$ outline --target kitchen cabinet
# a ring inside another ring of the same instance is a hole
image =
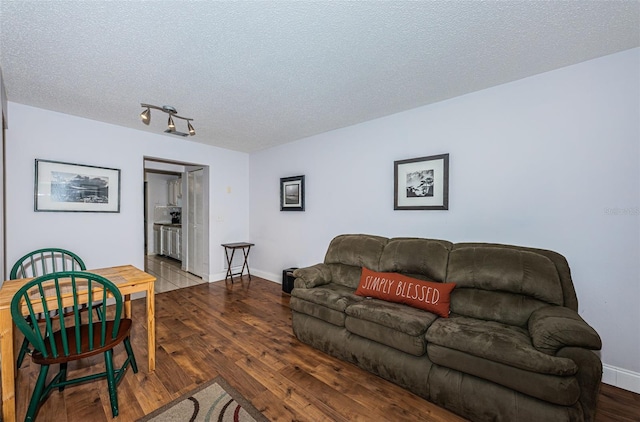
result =
[[[168,226],[162,225],[161,228],[161,255],[168,256],[169,256],[170,248],[170,231]]]
[[[161,236],[160,234],[161,255],[167,256],[182,261],[182,231],[181,227],[166,225],[161,225],[160,228]]]
[[[175,227],[177,228],[173,228],[173,238],[171,255],[170,256],[182,262],[182,232],[181,228]]]
[[[168,205],[178,206],[182,206],[182,178],[177,179],[168,181],[167,183],[168,187]]]
[[[157,224],[154,224],[153,228],[154,240],[154,245],[153,250],[154,254],[158,255],[162,255],[162,241],[161,226]]]

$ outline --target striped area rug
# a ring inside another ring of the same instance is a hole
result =
[[[195,390],[177,399],[139,420],[138,422],[227,422],[266,422],[269,421],[238,392],[229,385],[223,378],[219,376]]]

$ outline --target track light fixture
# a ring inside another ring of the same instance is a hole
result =
[[[150,125],[151,115],[150,110],[153,109],[159,110],[169,114],[168,123],[168,129],[164,132],[186,137],[187,135],[195,136],[195,130],[191,122],[193,119],[184,117],[177,115],[177,111],[174,107],[165,105],[163,107],[142,103],[141,102],[141,107],[146,108],[140,115],[142,122],[146,125]],[[188,133],[180,132],[175,130],[175,124],[173,118],[181,119],[187,121],[187,125]]]

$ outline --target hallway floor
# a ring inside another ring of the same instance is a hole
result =
[[[157,255],[147,255],[145,258],[145,271],[157,277],[155,285],[155,292],[160,293],[205,283],[203,279],[192,274],[181,270],[181,262],[171,258]]]

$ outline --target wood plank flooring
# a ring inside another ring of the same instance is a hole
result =
[[[459,417],[351,364],[335,359],[299,342],[292,334],[289,296],[283,293],[280,285],[255,277],[249,282],[245,276],[242,282],[231,283],[219,282],[201,284],[156,295],[157,346],[156,355],[157,367],[154,373],[148,373],[146,348],[145,299],[133,300],[134,323],[132,341],[140,371],[136,375],[130,370],[124,377],[118,389],[120,408],[119,422],[134,421],[220,374],[271,421],[463,421]],[[74,422],[99,422],[112,420],[106,381],[101,380],[67,388],[63,392],[54,391],[39,411],[37,421]],[[640,421],[640,396],[603,384],[596,421]],[[27,358],[17,377],[17,412],[19,420],[23,419],[37,373],[37,367]],[[70,366],[71,375],[103,370],[102,356],[97,356],[81,366]],[[116,351],[116,363],[121,364],[125,352],[120,346]]]

